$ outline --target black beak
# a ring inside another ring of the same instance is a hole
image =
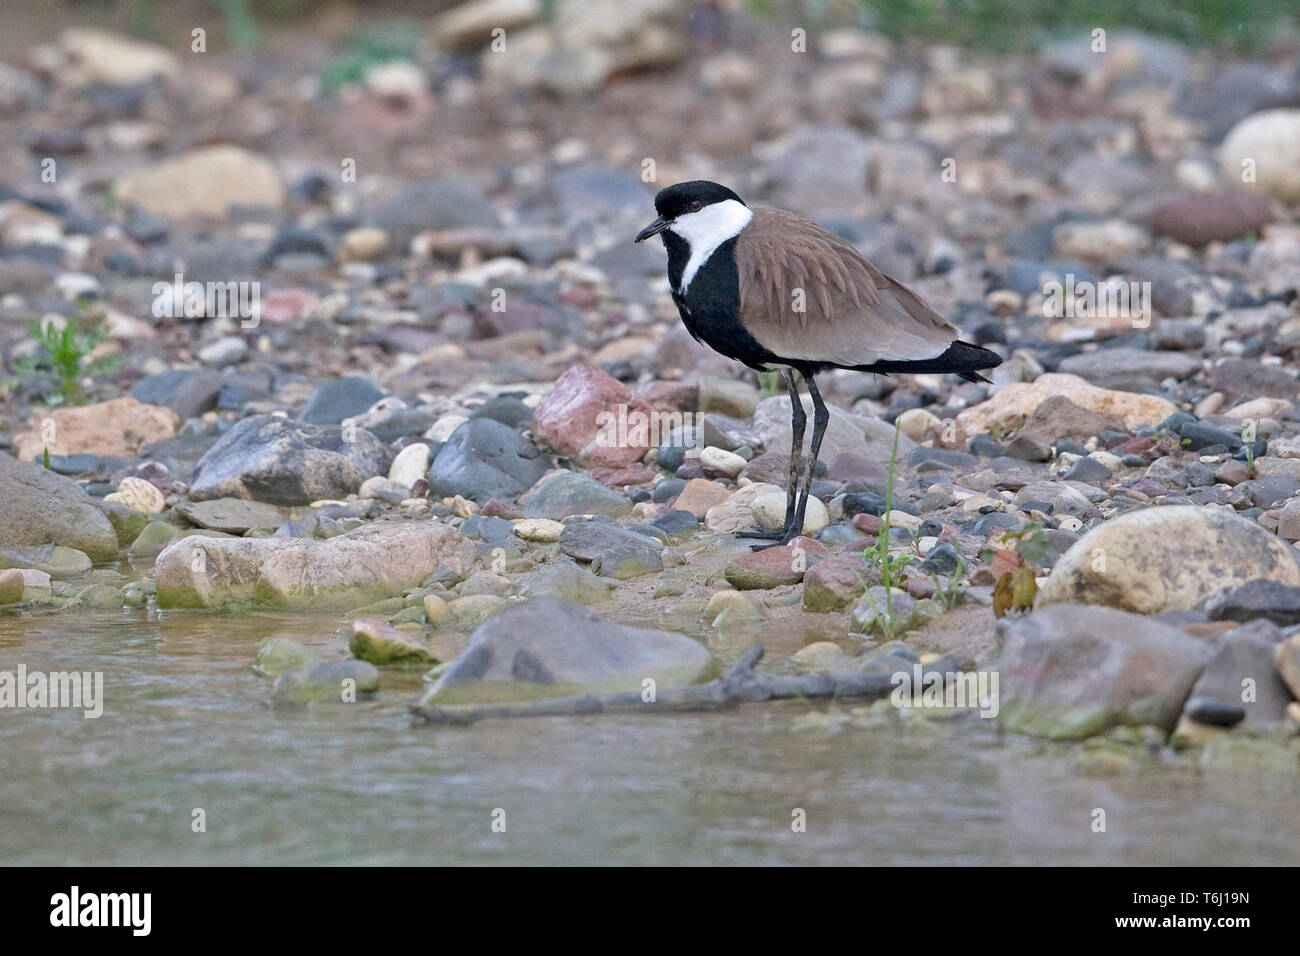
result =
[[[635,238],[635,243],[639,243],[661,233],[671,225],[671,221],[659,216],[651,223],[637,234]]]

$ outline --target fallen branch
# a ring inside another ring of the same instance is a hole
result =
[[[786,675],[760,674],[753,669],[766,653],[762,644],[756,644],[738,659],[722,678],[686,688],[660,691],[654,701],[646,702],[638,692],[599,695],[595,694],[550,698],[524,703],[412,706],[413,722],[431,725],[466,725],[485,718],[559,716],[623,713],[705,712],[722,710],[740,703],[795,698],[878,699],[888,696],[895,687],[892,674],[851,671],[822,674]],[[946,657],[924,666],[923,673],[937,672],[943,674],[959,670],[959,662]]]

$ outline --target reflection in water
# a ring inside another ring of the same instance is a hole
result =
[[[405,708],[419,689],[418,675],[387,675],[381,701],[280,712],[266,706],[270,685],[249,670],[259,638],[278,633],[337,648],[337,617],[263,614],[243,616],[96,612],[0,615],[0,669],[103,670],[106,714],[96,721],[68,712],[0,711],[0,861],[7,863],[738,863],[1169,863],[1300,863],[1294,842],[1277,836],[1300,831],[1300,806],[1291,789],[1244,780],[1209,782],[1183,767],[1153,768],[1130,777],[1089,779],[1072,770],[1075,748],[1000,737],[993,723],[974,719],[931,724],[923,732],[892,722],[872,731],[847,724],[838,734],[794,733],[790,721],[808,710],[805,704],[755,705],[720,714],[546,719],[490,722],[459,729],[412,728]],[[1107,810],[1107,833],[1091,832],[1091,811]],[[194,808],[206,811],[207,833],[190,831]],[[793,809],[806,811],[807,832],[791,832]],[[506,833],[492,832],[492,813],[505,810]]]

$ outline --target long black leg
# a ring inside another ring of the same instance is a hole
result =
[[[805,373],[804,377],[814,406],[814,424],[809,456],[805,470],[802,493],[799,498],[793,523],[786,526],[785,533],[785,542],[791,540],[802,532],[808,498],[811,494],[811,484],[824,434],[829,422],[829,411],[817,388],[813,374]]]
[[[787,486],[787,505],[782,530],[778,532],[774,531],[742,531],[737,533],[738,537],[773,539],[777,541],[789,540],[789,531],[792,526],[796,509],[800,469],[807,416],[800,399],[793,369],[788,367],[782,371],[791,401],[792,413],[792,437]]]
[[[787,486],[787,505],[784,522],[784,530],[788,531],[791,526],[796,508],[798,492],[798,478],[803,455],[803,446],[807,416],[800,399],[793,369],[788,367],[783,371],[791,401],[792,413],[792,437]]]

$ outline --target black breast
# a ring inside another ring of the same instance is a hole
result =
[[[689,243],[667,230],[662,234],[668,253],[668,273],[673,297],[685,326],[695,338],[721,354],[760,370],[772,363],[780,363],[780,358],[761,346],[746,329],[741,315],[738,272],[734,258],[735,238],[721,244],[695,273],[685,294],[678,292],[685,267],[690,255]]]

